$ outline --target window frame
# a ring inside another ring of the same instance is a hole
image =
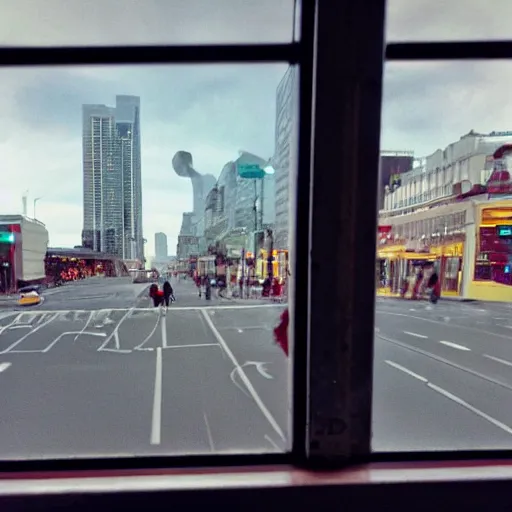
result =
[[[300,41],[281,44],[28,48],[0,48],[0,67],[23,66],[234,63],[286,62],[300,66],[299,159],[296,196],[298,208],[296,213],[295,270],[293,370],[293,445],[290,453],[271,455],[242,454],[238,455],[170,456],[60,460],[0,461],[0,472],[23,472],[69,470],[125,470],[208,466],[215,467],[286,464],[309,467],[343,467],[349,464],[380,461],[416,461],[512,458],[512,450],[488,450],[460,452],[403,452],[379,453],[371,451],[371,414],[375,288],[373,272],[363,272],[374,267],[377,209],[368,199],[377,195],[383,61],[417,61],[512,58],[512,41],[390,43],[384,48],[385,1],[354,2],[350,0],[302,0]],[[333,173],[334,180],[325,180],[326,170],[342,160],[341,173]],[[333,331],[324,320],[334,316],[337,326],[347,327],[344,332]],[[316,278],[323,265],[327,267],[328,277]],[[329,302],[321,294],[333,294]],[[338,228],[332,238],[332,225]],[[339,243],[346,238],[351,244]],[[357,230],[364,228],[365,237]]]

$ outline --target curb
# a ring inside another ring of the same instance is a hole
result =
[[[460,302],[481,302],[480,300],[476,299],[465,298],[455,297],[445,297],[441,296],[438,301]],[[405,299],[398,296],[380,295],[376,295],[376,298],[388,299],[401,300],[412,300],[410,299]],[[418,300],[422,300],[422,299],[416,299]],[[427,300],[428,299],[424,299],[423,300]]]

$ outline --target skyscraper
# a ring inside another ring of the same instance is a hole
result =
[[[298,109],[298,68],[291,66],[286,72],[277,88],[276,108],[275,143],[275,152],[273,160],[273,166],[275,170],[275,222],[274,239],[275,247],[279,249],[289,249],[290,211],[294,208],[291,194],[295,189],[296,171],[294,167],[296,146],[296,127],[298,123],[297,115]]]
[[[166,234],[162,232],[155,233],[155,260],[159,262],[165,262],[168,258],[168,247],[167,238]]]
[[[127,259],[137,259],[144,260],[144,249],[142,225],[141,155],[140,146],[140,98],[133,96],[116,96],[116,108],[103,105],[83,105],[83,140],[84,226],[82,235],[83,245],[94,250],[106,252]]]

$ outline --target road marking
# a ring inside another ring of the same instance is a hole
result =
[[[117,333],[121,325],[133,312],[134,308],[130,308],[120,320],[116,326],[113,331],[107,338],[103,344],[98,348],[98,351],[104,350],[106,346],[114,336],[117,336]],[[116,338],[117,342],[118,338]]]
[[[424,356],[470,374],[488,382],[490,382],[506,389],[512,391],[512,386],[506,383],[488,376],[466,367],[455,363],[444,358],[433,354],[417,347],[412,346],[394,339],[378,334],[377,337],[387,342],[398,346],[404,349],[424,355]]]
[[[231,360],[247,389],[265,417],[275,431],[281,438],[283,441],[287,441],[284,433],[273,416],[263,402],[254,388],[251,382],[240,365],[224,339],[219,332],[205,309],[201,309],[200,311],[215,337],[226,353]]]
[[[134,350],[151,350],[148,348],[142,348],[151,338],[154,334],[155,332],[158,327],[160,321],[160,317],[157,317],[157,319],[151,331],[147,337],[143,340],[143,342],[135,347]]]
[[[421,376],[402,366],[394,362],[389,360],[385,360],[385,363],[413,377],[418,380],[423,381],[421,382],[427,383],[428,381],[427,379]]]
[[[439,343],[450,347],[458,350],[465,351],[471,351],[471,349],[467,347],[463,346],[459,344],[448,341],[440,340]]]
[[[2,327],[0,327],[0,335],[6,330],[8,329],[12,326],[18,323],[19,319],[21,318],[23,314],[22,313],[17,315],[16,316],[12,322],[11,322],[6,325]]]
[[[203,343],[201,344],[192,344],[172,345],[167,345],[162,348],[169,349],[183,348],[198,347],[204,347],[213,346],[223,348],[218,344],[220,343]]]
[[[38,325],[44,321],[47,315],[48,314],[44,313],[43,314],[42,313],[36,323],[36,325]]]
[[[161,329],[162,341],[162,348],[167,348],[167,334],[166,327],[165,316],[160,316]]]
[[[30,324],[17,324],[19,325],[14,325],[9,328],[9,330],[21,329],[26,328],[32,328],[32,325]]]
[[[66,332],[62,333],[49,344],[46,348],[42,350],[42,354],[47,352],[66,335],[70,335],[77,334],[77,335],[84,334],[89,336],[100,337],[106,337],[107,335],[106,333],[88,332],[78,331],[80,332],[73,331],[71,332]]]
[[[11,363],[7,362],[0,364],[0,373],[8,369],[11,365]]]
[[[485,354],[482,354],[483,356],[484,357],[500,363],[508,366],[512,366],[512,362],[493,356]]]
[[[91,311],[87,320],[84,326],[80,332],[76,335],[73,341],[76,342],[77,340],[84,331],[85,331],[89,324],[92,320],[94,316],[94,311]]]
[[[132,350],[126,349],[107,348],[105,348],[101,351],[104,352],[121,353],[126,354],[132,353]],[[150,350],[148,349],[142,349],[145,350]]]
[[[206,413],[203,413],[204,420],[207,432],[208,439],[210,447],[211,452],[215,452],[215,448],[211,431]]]
[[[8,352],[21,343],[27,338],[42,328],[46,326],[51,323],[54,319],[58,317],[58,314],[54,314],[56,315],[51,316],[51,318],[38,326],[23,336],[18,340],[2,351],[0,351],[0,354],[6,353]]]
[[[157,347],[156,356],[155,382],[154,389],[154,395],[152,417],[152,422],[150,443],[153,445],[159,445],[161,441],[161,420],[162,398],[162,351],[161,347]]]
[[[428,336],[412,332],[406,331],[403,332],[408,335],[420,338],[427,339],[428,337]]]
[[[403,317],[410,318],[440,325],[447,326],[447,323],[423,317],[420,317],[402,313],[395,313],[388,310],[382,310],[380,311],[376,309],[375,314],[399,316]],[[463,329],[475,332],[486,334],[491,336],[498,337],[511,341],[512,339],[510,336],[500,334],[472,327],[451,323],[447,327],[452,328]]]
[[[201,307],[195,306],[173,306],[169,308],[168,312],[181,311],[215,310],[220,311],[225,310],[248,309],[282,308],[286,307],[286,304],[280,304],[273,303],[269,304],[236,305],[216,306],[205,306]],[[144,308],[114,308],[94,310],[97,314],[104,312],[124,312],[128,311],[139,312],[149,312],[151,311],[157,314],[159,313],[158,308],[150,307]],[[90,313],[91,309],[80,309],[72,310],[68,309],[66,310],[50,310],[38,311],[37,314],[64,314],[72,312],[83,313]],[[27,311],[22,313],[18,315],[27,314]],[[35,315],[35,312],[30,313]]]
[[[497,427],[512,435],[512,428],[492,417],[480,410],[458,397],[440,387],[428,382],[427,385],[428,387],[465,408],[484,419],[493,424]]]
[[[277,451],[282,452],[283,450],[279,448],[279,447],[276,442],[272,440],[271,437],[266,434],[264,437]]]

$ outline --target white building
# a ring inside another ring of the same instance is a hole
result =
[[[450,197],[454,195],[453,185],[461,182],[461,192],[468,191],[472,186],[486,183],[492,171],[493,160],[492,156],[495,150],[504,144],[512,142],[512,132],[492,132],[488,134],[481,134],[471,131],[455,142],[449,145],[443,150],[439,149],[425,158],[417,159],[413,170],[401,175],[401,184],[394,190],[388,190],[385,197],[383,210],[380,215],[399,214],[425,206],[432,201]]]

